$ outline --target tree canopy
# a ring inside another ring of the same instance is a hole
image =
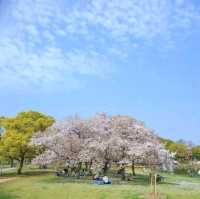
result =
[[[193,147],[192,150],[192,154],[194,159],[200,160],[200,145]]]
[[[157,136],[140,122],[128,116],[109,116],[103,113],[104,114],[97,114],[93,117],[87,119],[83,119],[79,117],[70,117],[61,122],[56,123],[42,133],[35,134],[32,140],[32,144],[43,146],[47,149],[44,153],[35,158],[33,162],[37,164],[45,164],[58,163],[63,166],[79,172],[81,165],[85,164],[89,171],[98,171],[103,173],[107,173],[108,169],[114,164],[121,169],[122,176],[124,177],[125,166],[131,164],[138,163],[149,166],[149,164],[169,169],[171,162],[170,156],[168,152],[160,142]]]
[[[25,160],[30,160],[36,156],[40,151],[40,148],[29,144],[31,138],[34,134],[35,133],[39,131],[43,132],[46,128],[50,126],[54,123],[54,119],[51,117],[38,112],[30,111],[26,111],[28,112],[21,112],[16,115],[16,117],[1,117],[0,120],[0,126],[4,128],[5,128],[5,133],[1,134],[0,145],[0,156],[5,159],[9,160],[12,164],[13,160],[15,160],[19,162],[18,172],[20,175]]]
[[[187,142],[180,140],[176,142],[169,139],[160,138],[161,141],[169,151],[175,154],[175,158],[179,161],[186,161],[194,159],[200,159],[200,146],[194,146],[187,144]]]

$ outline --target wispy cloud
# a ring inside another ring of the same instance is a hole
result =
[[[199,9],[195,7],[195,5],[186,0],[139,0],[124,0],[123,2],[119,0],[108,1],[104,0],[97,0],[93,1],[86,1],[88,2],[84,8],[80,6],[76,6],[73,10],[68,16],[66,20],[67,24],[66,28],[68,32],[77,33],[86,33],[91,28],[98,28],[98,32],[102,33],[107,37],[115,37],[116,40],[122,39],[122,41],[132,38],[137,39],[152,39],[159,36],[168,36],[181,29],[186,29],[190,28],[193,24],[197,23],[199,19]]]
[[[86,76],[93,76],[101,78],[106,76],[112,71],[115,64],[114,60],[118,59],[120,54],[127,55],[129,47],[139,46],[141,42],[146,42],[163,38],[171,40],[176,33],[188,30],[192,26],[198,23],[199,17],[199,8],[193,4],[186,0],[126,0],[122,1],[118,0],[109,1],[105,0],[79,0],[74,3],[69,1],[60,0],[56,1],[52,0],[18,0],[10,1],[2,0],[0,11],[1,11],[0,28],[1,28],[0,47],[0,81],[5,83],[0,85],[25,85],[29,84],[48,85],[50,83],[63,83],[70,79],[76,80],[77,75]]]

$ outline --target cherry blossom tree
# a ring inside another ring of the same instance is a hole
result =
[[[157,137],[152,131],[145,127],[143,123],[138,121],[135,119],[128,116],[109,116],[105,113],[101,113],[87,119],[83,119],[77,116],[67,118],[61,122],[56,122],[52,127],[48,128],[45,132],[39,133],[33,137],[32,144],[43,146],[44,150],[44,153],[37,157],[33,162],[39,164],[49,164],[56,163],[78,174],[84,165],[84,169],[89,173],[100,171],[105,175],[113,163],[119,166],[121,171],[122,179],[125,179],[125,169],[127,165],[132,165],[132,171],[134,176],[135,172],[134,167],[135,163],[164,166],[167,170],[170,160],[169,153],[164,148]]]

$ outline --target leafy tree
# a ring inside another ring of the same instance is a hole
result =
[[[187,145],[179,143],[175,143],[170,146],[170,150],[176,152],[176,158],[179,160],[184,160],[182,161],[186,160],[190,160],[192,156],[191,150],[189,149]]]
[[[193,147],[192,150],[192,155],[194,159],[200,160],[200,145]]]
[[[41,148],[31,145],[30,144],[30,140],[31,138],[34,134],[35,133],[39,131],[43,132],[46,128],[50,126],[54,123],[54,119],[41,113],[32,111],[27,111],[29,112],[24,112],[18,113],[16,117],[8,118],[1,118],[0,121],[0,126],[2,126],[5,128],[5,132],[1,135],[0,146],[0,153],[2,157],[11,161],[15,160],[19,162],[18,170],[18,174],[22,174],[21,173],[24,163],[25,160],[30,160],[35,157],[35,156],[41,152]]]
[[[180,140],[178,142],[174,142],[174,141],[168,139],[160,138],[161,142],[165,145],[166,149],[176,154],[175,157],[176,159],[181,161],[190,160],[192,156],[192,152],[190,148],[188,146],[184,141]]]

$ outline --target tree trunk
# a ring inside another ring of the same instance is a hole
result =
[[[77,167],[76,174],[79,178],[81,172],[82,166],[82,162],[79,162]]]
[[[11,157],[10,159],[10,168],[13,168],[14,166],[14,161]]]
[[[121,178],[122,180],[126,180],[125,171],[125,166],[123,166],[121,170]]]
[[[85,170],[87,173],[88,169],[88,162],[85,162]]]
[[[21,173],[24,163],[24,157],[21,157],[20,161],[19,162],[19,168],[18,166],[17,174],[21,174],[22,172]]]
[[[89,164],[89,175],[92,175],[92,167],[93,161],[91,160]]]
[[[108,171],[109,167],[109,161],[105,161],[103,169],[103,174],[106,175]]]
[[[82,168],[82,162],[79,162],[78,165],[78,172],[80,172]]]
[[[132,162],[132,175],[135,176],[136,175],[135,170],[135,163],[133,159]]]

